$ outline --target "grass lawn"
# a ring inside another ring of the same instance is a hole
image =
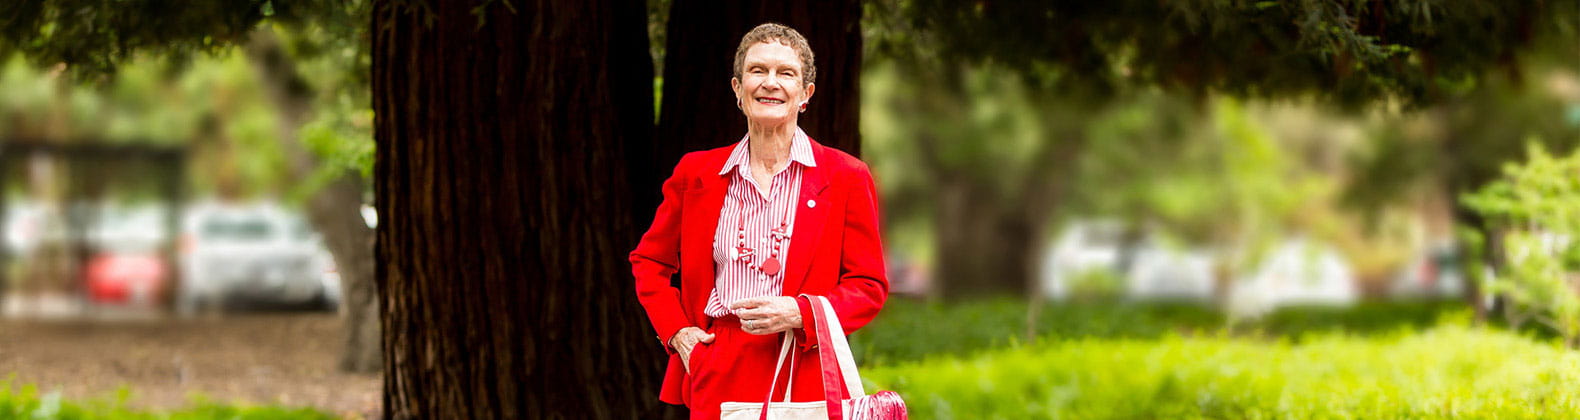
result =
[[[1543,419],[1574,418],[1580,409],[1580,353],[1502,330],[1446,325],[1427,330],[1367,337],[1334,333],[1309,336],[1298,344],[1288,339],[1273,341],[1226,337],[1166,337],[1155,339],[1112,339],[1090,338],[1053,341],[959,358],[949,357],[865,369],[862,373],[872,389],[893,389],[905,397],[914,418],[939,419],[1420,419],[1454,418]]]
[[[1468,326],[1468,313],[1454,303],[1370,303],[1350,308],[1293,308],[1252,323],[1229,327],[1214,310],[1189,306],[1101,304],[1053,306],[1039,319],[1036,337],[1025,339],[1025,306],[1008,300],[945,306],[899,301],[854,338],[870,393],[879,389],[898,391],[906,400],[914,419],[1552,419],[1580,417],[1580,352],[1564,348],[1549,337],[1501,328]]]

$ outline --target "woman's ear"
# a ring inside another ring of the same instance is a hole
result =
[[[815,83],[810,83],[812,84],[807,84],[804,92],[803,97],[802,104],[809,102],[815,91]]]
[[[733,95],[736,99],[736,104],[738,109],[744,110],[744,105],[742,102],[744,96],[741,91],[741,83],[739,78],[731,77],[731,90]]]

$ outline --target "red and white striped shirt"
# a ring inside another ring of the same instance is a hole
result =
[[[762,194],[751,174],[748,136],[744,137],[735,147],[719,174],[723,175],[733,172],[717,225],[713,249],[716,283],[705,310],[706,315],[717,318],[730,314],[728,305],[738,299],[781,295],[789,244],[793,237],[779,241],[779,271],[771,277],[758,269],[772,254],[774,241],[770,235],[772,229],[784,223],[787,232],[794,232],[796,201],[799,197],[804,167],[816,167],[809,138],[797,127],[790,149],[790,162],[785,169],[773,177],[766,196]],[[739,242],[739,230],[744,225],[746,247],[753,249],[749,263],[731,257]]]

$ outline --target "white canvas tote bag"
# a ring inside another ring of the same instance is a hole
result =
[[[810,299],[816,328],[826,401],[790,402],[795,367],[794,358],[789,356],[794,345],[793,333],[785,332],[780,354],[768,395],[762,402],[721,402],[721,420],[906,420],[906,410],[902,399],[893,391],[881,391],[872,395],[866,395],[842,327],[829,302],[823,296],[801,295]],[[790,377],[782,401],[772,402],[778,376],[787,358],[791,359]],[[838,384],[842,378],[850,399],[840,399]],[[841,409],[831,414],[828,409],[837,405]]]

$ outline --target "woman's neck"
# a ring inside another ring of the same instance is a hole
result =
[[[794,124],[785,124],[777,127],[752,126],[749,130],[749,149],[751,162],[754,166],[765,169],[773,173],[778,173],[788,163],[790,150],[796,130]]]

